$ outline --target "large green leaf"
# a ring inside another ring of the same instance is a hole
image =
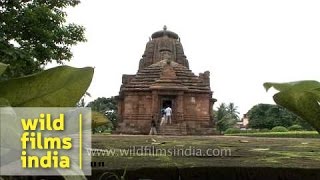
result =
[[[8,65],[4,64],[0,62],[0,75],[3,74],[6,69]]]
[[[76,104],[86,91],[90,84],[93,76],[94,69],[90,67],[80,68],[75,68],[67,66],[59,66],[33,75],[15,79],[11,79],[7,81],[0,82],[0,97],[8,100],[12,107],[67,107],[73,106]]]
[[[290,90],[288,89],[292,90],[293,89],[297,91],[306,91],[314,89],[320,88],[320,84],[318,81],[310,80],[307,80],[303,81],[298,81],[285,83],[281,83],[267,82],[263,84],[263,85],[267,91],[272,87],[281,92],[281,91]]]
[[[7,99],[1,98],[0,96],[0,109],[2,107],[6,107],[10,106],[10,104]]]
[[[273,96],[274,100],[277,104],[282,106],[286,108],[299,116],[306,121],[311,125],[320,133],[320,83],[316,81],[296,81],[298,82],[282,83],[264,83],[264,87],[268,90],[272,87],[280,91]]]

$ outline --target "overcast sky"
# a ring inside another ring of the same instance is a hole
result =
[[[234,102],[239,108],[241,114],[245,113],[254,105],[261,103],[273,103],[272,96],[275,91],[266,93],[262,85],[265,81],[284,82],[300,80],[320,80],[319,62],[320,56],[320,1],[270,0],[240,0],[206,1],[164,0],[160,1],[146,0],[139,0],[135,1],[129,0],[82,0],[81,4],[74,8],[68,10],[68,21],[83,25],[86,29],[87,42],[78,45],[73,48],[74,58],[69,64],[76,67],[89,66],[96,67],[93,81],[88,91],[94,98],[114,96],[118,94],[121,83],[122,74],[136,74],[139,62],[151,33],[162,29],[163,25],[167,25],[168,29],[179,35],[192,71],[196,74],[209,70],[211,74],[211,88],[214,92],[213,97],[219,100],[214,107],[223,102]]]

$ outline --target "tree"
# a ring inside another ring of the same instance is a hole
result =
[[[114,96],[110,97],[111,98],[100,97],[91,102],[88,103],[87,107],[91,107],[92,110],[104,114],[107,118],[109,120],[112,122],[114,128],[116,127],[117,123],[117,104]]]
[[[267,113],[266,113],[270,107],[270,105],[268,104],[259,104],[254,106],[247,112],[249,113],[247,113],[249,120],[249,124],[247,125],[251,128],[263,129],[266,128],[270,129],[274,126],[272,125],[270,125],[269,122],[267,122],[266,118],[268,117]]]
[[[237,107],[233,104],[235,103],[229,103],[229,104],[227,107],[225,103],[222,103],[218,108],[215,115],[217,122],[217,126],[220,132],[220,133],[231,127],[233,127],[236,123],[237,120],[239,120],[239,112],[237,111]]]
[[[217,110],[216,115],[215,113],[216,117],[216,118],[219,122],[219,120],[223,119],[224,115],[225,117],[227,113],[227,111],[225,103],[221,103]]]
[[[237,109],[239,108],[233,104],[235,103],[229,103],[229,105],[227,107],[227,111],[233,119],[237,120],[238,122],[239,118],[239,114],[240,114]]]
[[[249,123],[249,127],[259,129],[271,129],[276,126],[280,126],[289,127],[295,124],[296,124],[300,125],[306,129],[310,129],[310,125],[303,123],[303,120],[283,107],[277,105],[267,104],[260,104],[253,106],[248,112]]]
[[[66,24],[66,17],[67,15],[63,8],[70,6],[74,7],[81,2],[78,0],[59,0],[55,1],[43,0],[26,0],[22,1],[14,0],[2,0],[0,4],[0,61],[9,65],[6,72],[3,74],[2,79],[7,79],[11,77],[19,77],[41,71],[47,63],[54,61],[60,64],[71,59],[72,55],[70,48],[73,45],[85,41],[84,32],[84,27],[74,24]]]

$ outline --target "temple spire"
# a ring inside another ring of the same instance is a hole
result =
[[[167,26],[165,25],[164,24],[163,31],[166,31],[167,30]]]

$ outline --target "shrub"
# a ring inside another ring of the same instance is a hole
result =
[[[291,131],[302,131],[303,129],[303,127],[299,125],[293,125],[289,127],[288,130]]]
[[[241,132],[250,133],[255,133],[260,131],[257,129],[248,129],[244,131]]]
[[[226,134],[234,134],[239,133],[242,131],[240,129],[236,128],[229,128],[223,133]]]
[[[243,132],[248,133],[256,133],[265,132],[269,132],[269,130],[267,129],[248,129],[246,130],[242,130],[241,133],[245,133]]]
[[[274,127],[270,130],[273,132],[288,132],[288,129],[282,126],[277,126],[275,127]]]
[[[269,132],[270,130],[265,128],[264,129],[260,129],[260,132]]]

